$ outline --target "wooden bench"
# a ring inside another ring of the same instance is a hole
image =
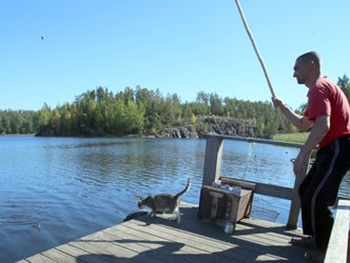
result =
[[[348,250],[349,230],[349,218],[350,200],[339,200],[338,205],[336,209],[336,213],[331,235],[330,239],[326,253],[324,263],[346,263],[347,261]]]

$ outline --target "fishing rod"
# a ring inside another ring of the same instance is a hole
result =
[[[250,40],[256,55],[259,61],[262,68],[269,87],[272,97],[273,98],[277,97],[276,96],[272,85],[269,77],[267,69],[263,60],[260,54],[251,32],[248,25],[244,14],[241,6],[239,2],[239,0],[235,0],[237,7],[239,12],[246,31]],[[282,114],[280,108],[277,108],[282,126],[285,131],[286,129],[286,128],[282,118]]]

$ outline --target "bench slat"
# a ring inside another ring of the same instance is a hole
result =
[[[330,239],[329,243],[325,257],[324,263],[347,262],[349,230],[349,218],[350,200],[339,200],[338,205],[336,211],[335,219]]]

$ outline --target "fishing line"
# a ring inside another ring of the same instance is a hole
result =
[[[248,142],[248,146],[246,161],[246,166],[244,174],[244,179],[249,179],[249,181],[262,182],[261,174],[260,173],[259,164],[257,161],[257,155],[254,154],[254,142]],[[280,213],[277,211],[271,208],[266,205],[270,202],[268,197],[263,195],[259,195],[259,197],[255,199],[255,203],[253,207],[252,214],[256,214],[258,218],[263,217],[261,218],[270,221],[275,222]],[[247,175],[248,171],[250,176]]]

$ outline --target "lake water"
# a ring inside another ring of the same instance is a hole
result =
[[[184,188],[189,176],[192,180],[192,185],[189,191],[182,197],[183,201],[198,204],[202,179],[206,140],[196,140],[99,138],[41,138],[29,136],[0,136],[0,158],[1,162],[0,185],[0,262],[13,262],[86,235],[122,222],[130,212],[137,210],[136,202],[138,198],[163,192],[176,193]],[[235,141],[225,141],[223,150],[222,175],[255,181],[277,184],[292,187],[295,182],[290,159],[296,157],[297,149]],[[255,195],[252,216],[260,218],[266,218],[283,224],[287,222],[290,201]],[[348,194],[349,182],[347,178],[342,185],[342,194]]]

